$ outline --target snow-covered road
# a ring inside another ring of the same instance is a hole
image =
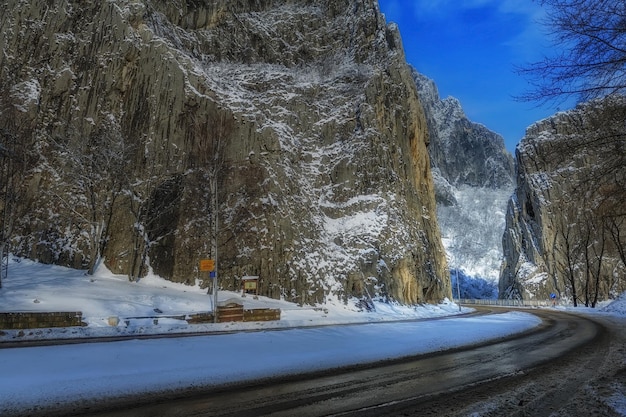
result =
[[[313,371],[382,360],[442,350],[500,337],[532,328],[540,323],[539,319],[528,313],[505,313],[495,315],[410,322],[393,322],[343,326],[328,326],[315,328],[228,334],[211,336],[64,345],[43,347],[13,348],[0,350],[0,414],[9,415],[64,404],[86,404],[93,400],[136,394],[183,389],[200,385],[208,386]]]

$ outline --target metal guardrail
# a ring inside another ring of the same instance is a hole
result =
[[[462,300],[455,299],[454,302],[457,303],[469,305],[483,305],[496,306],[519,307],[552,307],[556,305],[562,305],[564,304],[557,301],[556,300],[556,304],[553,300],[523,300],[501,299],[460,299]]]

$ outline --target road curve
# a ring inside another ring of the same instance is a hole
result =
[[[105,417],[172,416],[357,416],[461,416],[477,413],[482,416],[517,415],[547,416],[566,405],[569,397],[582,384],[593,378],[607,359],[610,345],[610,329],[589,318],[547,310],[531,310],[545,323],[533,332],[475,346],[399,360],[281,379],[261,381],[253,385],[224,387],[207,391],[202,389],[173,394],[171,398],[145,398],[106,405],[110,410],[89,413],[85,410],[74,410],[74,414]],[[73,410],[64,410],[64,415],[69,415]]]

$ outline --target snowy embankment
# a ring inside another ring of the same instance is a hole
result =
[[[189,325],[185,320],[170,318],[176,316],[213,311],[213,296],[204,289],[171,282],[154,276],[145,277],[138,282],[129,282],[126,276],[112,274],[105,268],[100,268],[92,277],[81,271],[57,266],[45,265],[28,260],[14,259],[10,263],[8,277],[0,289],[0,312],[63,311],[80,311],[87,326],[80,328],[48,329],[33,331],[0,331],[0,341],[109,336],[162,333],[182,333],[208,331],[281,328],[300,326],[390,321],[448,316],[460,313],[458,305],[448,302],[437,305],[425,305],[417,307],[375,302],[376,311],[365,313],[355,306],[355,302],[346,303],[335,299],[327,299],[326,305],[301,307],[291,302],[263,297],[256,299],[250,295],[243,297],[241,293],[218,291],[218,302],[231,300],[244,305],[245,309],[264,308],[281,309],[281,320],[271,322],[204,324]],[[110,326],[110,317],[119,317],[119,326]],[[159,317],[157,326],[151,319],[138,319],[138,317]],[[462,312],[468,313],[472,310],[464,308]]]
[[[539,319],[528,313],[506,313],[487,316],[449,317],[438,320],[402,321],[398,320],[441,317],[458,313],[458,306],[448,303],[436,306],[410,307],[376,303],[376,312],[360,312],[341,303],[329,303],[319,310],[300,308],[288,302],[224,293],[219,299],[237,297],[248,307],[261,306],[283,309],[281,322],[188,325],[182,321],[148,323],[129,321],[129,325],[108,326],[104,319],[110,316],[154,315],[156,310],[169,314],[210,310],[210,298],[201,289],[181,286],[153,277],[132,284],[103,270],[93,278],[76,271],[22,261],[11,265],[10,274],[0,291],[1,311],[82,310],[89,325],[83,328],[29,331],[19,336],[13,331],[4,331],[0,341],[21,338],[47,338],[89,335],[162,333],[253,328],[267,330],[182,338],[140,340],[41,347],[7,348],[0,351],[0,415],[21,413],[51,404],[87,404],[94,400],[130,395],[246,381],[260,378],[314,371],[438,351],[500,337],[531,329],[539,324]],[[285,329],[281,331],[269,331],[270,327],[350,323],[362,324]],[[252,356],[254,360],[253,367],[245,358]],[[625,312],[623,302],[616,312]]]

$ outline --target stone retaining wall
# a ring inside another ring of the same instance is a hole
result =
[[[0,329],[5,330],[17,330],[62,327],[68,327],[83,326],[87,325],[82,320],[82,312],[2,312],[0,315]],[[243,306],[228,306],[224,307],[218,307],[218,319],[219,323],[230,322],[279,321],[281,314],[281,309],[257,309],[243,310]],[[210,312],[192,314],[187,316],[186,321],[191,324],[206,323],[213,323],[213,314]],[[185,319],[185,315],[175,318]],[[141,317],[157,319],[161,317]]]
[[[66,327],[83,326],[86,324],[82,322],[82,312],[4,312],[0,314],[0,329],[10,330],[19,329],[51,328],[55,327]]]
[[[243,321],[249,322],[254,321],[280,321],[281,311],[280,309],[272,309],[267,308],[263,309],[244,310]]]
[[[271,309],[267,308],[263,309],[256,309],[244,310],[240,308],[226,307],[218,307],[218,322],[237,322],[268,321],[276,321],[280,320],[281,313],[281,309]],[[191,324],[206,323],[213,323],[213,314],[208,312],[206,313],[199,313],[188,315],[187,322]]]

